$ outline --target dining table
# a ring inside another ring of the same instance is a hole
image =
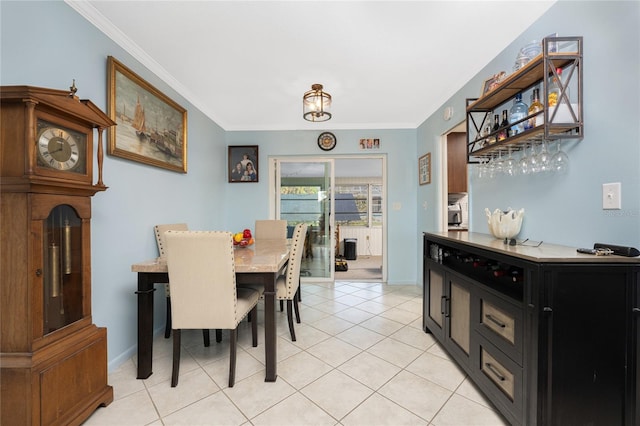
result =
[[[262,284],[264,288],[265,365],[266,369],[265,382],[276,382],[277,374],[277,340],[275,316],[276,312],[276,282],[279,275],[283,273],[288,263],[290,248],[288,240],[256,240],[252,246],[235,246],[234,253],[234,261],[237,282],[249,282],[253,284]],[[156,284],[164,284],[169,282],[168,270],[166,259],[161,257],[132,264],[131,271],[137,273],[137,287],[138,319],[137,323],[138,331],[138,356],[137,379],[147,379],[152,373],[153,344],[154,294]]]

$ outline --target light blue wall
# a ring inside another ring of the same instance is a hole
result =
[[[319,131],[277,132],[225,132],[127,53],[61,1],[27,2],[0,1],[1,43],[0,85],[28,85],[66,89],[75,77],[81,98],[88,98],[105,111],[107,87],[106,64],[107,56],[112,55],[188,110],[188,174],[181,174],[109,156],[104,160],[104,182],[110,189],[93,197],[92,222],[92,311],[95,324],[108,327],[109,364],[112,369],[135,353],[137,310],[135,294],[137,276],[129,270],[132,263],[156,257],[157,251],[152,228],[157,223],[187,222],[192,229],[243,229],[259,218],[268,217],[267,155],[317,155],[321,153],[316,143]],[[358,154],[358,140],[363,137],[381,138],[381,149],[373,153],[387,155],[389,252],[389,284],[412,284],[417,282],[415,257],[407,254],[417,251],[415,198],[416,189],[415,130],[335,131],[339,144],[332,154]],[[261,180],[258,184],[228,184],[226,166],[227,145],[259,144],[260,150]],[[164,291],[157,291],[155,301],[156,307],[155,324],[158,332],[164,324]],[[390,210],[391,203],[400,203],[400,210]]]
[[[470,167],[470,229],[475,232],[488,233],[484,209],[525,208],[525,217],[520,237],[579,247],[592,247],[594,242],[600,242],[640,247],[640,2],[584,2],[562,1],[555,5],[430,117],[418,128],[417,155],[431,150],[440,158],[440,135],[447,132],[453,123],[465,121],[465,98],[477,97],[483,80],[501,70],[511,72],[518,50],[528,42],[556,32],[561,36],[584,36],[584,138],[579,142],[568,141],[562,144],[570,159],[570,171],[565,176],[502,178],[490,181],[478,181]],[[431,213],[437,204],[439,180],[436,161],[436,183],[418,188],[418,205],[433,206],[425,213],[418,214],[418,230],[437,231],[438,225]],[[622,182],[622,210],[602,211],[602,183]],[[442,120],[444,107],[452,105],[456,114],[450,122]]]
[[[411,154],[415,150],[416,130],[332,130],[337,139],[337,145],[330,155],[384,154],[387,158],[387,198],[386,202],[388,237],[386,246],[388,258],[388,284],[417,284],[415,251],[417,251],[416,214],[417,162]],[[227,132],[226,137],[228,145],[259,145],[260,182],[256,184],[230,184],[229,189],[233,191],[228,198],[236,207],[227,210],[227,223],[235,229],[242,229],[253,222],[256,217],[267,217],[269,213],[267,157],[294,155],[317,156],[328,155],[319,149],[317,144],[318,131]],[[380,150],[361,151],[358,144],[360,138],[380,138]],[[399,204],[399,209],[393,209],[394,204]]]
[[[211,229],[225,226],[224,210],[219,207],[226,194],[226,150],[223,130],[206,117],[63,2],[13,2],[1,1],[0,5],[1,21],[1,53],[0,84],[5,85],[29,85],[62,89],[68,88],[75,77],[79,97],[91,99],[102,111],[107,111],[107,56],[114,56],[151,84],[188,110],[188,174],[177,173],[105,155],[104,166],[104,182],[110,189],[94,196],[92,203],[92,310],[94,323],[108,328],[108,345],[110,366],[114,366],[129,358],[135,351],[137,332],[136,275],[129,270],[132,263],[158,256],[152,225],[160,223],[187,222],[192,228]],[[164,290],[156,293],[156,327],[164,324]]]

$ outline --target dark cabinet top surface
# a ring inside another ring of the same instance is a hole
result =
[[[504,243],[504,240],[498,239],[488,234],[469,232],[425,232],[426,239],[439,240],[443,243],[447,242],[456,243],[513,257],[538,263],[624,263],[640,265],[640,257],[628,257],[615,255],[601,256],[577,253],[577,247],[564,246],[544,242],[538,247],[518,244],[514,246]]]

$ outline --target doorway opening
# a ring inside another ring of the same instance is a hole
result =
[[[274,185],[270,185],[274,192],[271,197],[273,217],[287,220],[289,227],[303,221],[309,225],[305,255],[302,261],[302,279],[309,281],[359,281],[386,282],[386,258],[384,249],[386,237],[385,201],[386,185],[384,173],[386,157],[378,155],[351,157],[346,156],[324,157],[286,157],[272,158],[269,163],[273,170]],[[345,262],[347,271],[340,270]]]
[[[469,227],[469,203],[468,178],[466,123],[462,122],[446,133],[442,135],[442,165],[443,175],[441,180],[442,184],[441,192],[444,209],[440,227],[441,231],[456,231],[467,232]]]

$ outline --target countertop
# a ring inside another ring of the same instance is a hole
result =
[[[518,240],[518,245],[512,246],[504,243],[504,241],[496,238],[488,234],[469,232],[425,232],[424,235],[428,238],[429,236],[453,242],[463,243],[470,246],[527,260],[540,263],[563,263],[567,262],[586,263],[619,263],[640,264],[640,257],[629,257],[614,255],[600,256],[578,253],[576,251],[577,247],[572,247],[552,244],[544,242],[538,247],[526,245],[521,245],[521,240]],[[527,242],[524,244],[536,244],[539,242]]]

